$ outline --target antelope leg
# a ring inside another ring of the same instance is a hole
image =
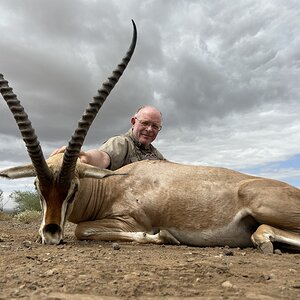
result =
[[[131,231],[126,231],[123,229],[124,225],[121,220],[109,219],[109,223],[107,219],[105,220],[99,220],[86,222],[82,222],[77,225],[75,232],[76,237],[81,240],[90,240],[113,241],[136,242],[142,244],[172,244],[179,245],[180,243],[171,233],[166,230],[160,230],[158,233],[154,234],[144,231],[134,230],[134,228],[126,228]]]
[[[254,245],[258,248],[264,253],[273,253],[273,246],[272,242],[279,242],[298,247],[299,247],[300,250],[300,235],[295,233],[275,228],[271,226],[263,224],[258,227],[251,237],[251,239]]]

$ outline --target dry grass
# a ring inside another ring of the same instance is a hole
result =
[[[13,218],[13,214],[2,211],[0,211],[0,221],[7,221],[12,219]]]
[[[41,220],[42,215],[41,212],[33,210],[26,210],[26,211],[19,213],[14,216],[14,220],[15,219],[19,221],[27,224],[36,221]]]

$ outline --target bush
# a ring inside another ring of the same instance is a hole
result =
[[[9,197],[17,204],[16,211],[19,213],[27,210],[32,211],[41,211],[40,203],[39,198],[37,192],[27,191],[13,191],[15,192],[11,193]]]
[[[13,215],[10,213],[5,212],[0,210],[0,221],[6,221],[11,220]]]
[[[14,220],[15,219],[19,221],[27,224],[41,219],[42,215],[40,211],[30,210],[25,210],[27,211],[23,211],[14,216]]]

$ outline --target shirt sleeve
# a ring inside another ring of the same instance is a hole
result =
[[[99,150],[104,152],[108,154],[111,162],[109,168],[111,170],[115,170],[123,166],[125,163],[128,152],[128,142],[124,136],[115,136],[106,141],[105,143],[100,146]]]

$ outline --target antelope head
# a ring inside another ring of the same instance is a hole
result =
[[[99,178],[116,174],[108,170],[103,170],[77,162],[81,148],[89,128],[107,97],[118,81],[128,64],[131,58],[135,48],[137,37],[136,25],[132,20],[133,28],[133,37],[129,48],[121,63],[117,67],[107,81],[103,83],[97,94],[89,104],[78,123],[77,128],[72,136],[64,153],[56,155],[45,160],[40,144],[26,112],[15,94],[1,74],[0,75],[0,91],[15,119],[27,148],[32,164],[7,169],[0,172],[0,176],[12,179],[28,177],[36,177],[35,183],[40,199],[43,214],[43,218],[39,232],[42,243],[51,244],[58,244],[62,241],[64,225],[72,208],[72,201],[75,199],[79,184],[79,179],[84,177]]]

